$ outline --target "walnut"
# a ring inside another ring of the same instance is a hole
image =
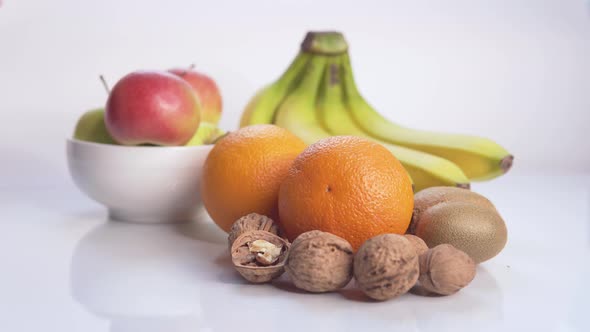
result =
[[[449,295],[455,293],[469,284],[474,279],[476,272],[476,266],[473,260],[465,253],[449,244],[441,244],[429,250],[419,258],[420,264],[420,274],[419,281],[421,286],[425,289],[431,292],[443,295]]]
[[[317,230],[311,230],[313,231],[308,231],[297,236],[293,241],[291,245],[292,247],[296,245],[300,242],[316,236],[321,236],[324,234],[330,234],[332,233],[328,233]]]
[[[281,238],[273,233],[261,230],[251,230],[243,233],[235,239],[231,248],[231,252],[232,262],[237,271],[247,280],[253,283],[264,283],[280,276],[284,271],[285,262],[289,253],[290,243],[286,240]]]
[[[353,251],[351,244],[347,241],[335,235],[329,233],[318,231],[311,231],[302,234],[294,240],[289,254],[289,258],[286,265],[286,269],[297,288],[316,293],[333,291],[342,288],[348,284],[352,277]]]
[[[247,231],[256,230],[263,230],[269,232],[273,234],[278,235],[278,228],[276,224],[273,220],[263,215],[255,213],[251,213],[238,219],[232,226],[229,233],[228,238],[228,242],[230,250],[234,241],[242,234]]]
[[[414,235],[409,234],[405,234],[404,236],[412,245],[416,251],[417,255],[419,256],[426,252],[429,249],[425,242],[420,238]]]
[[[392,234],[382,234],[374,237],[363,243],[357,252],[354,261],[354,275],[360,289],[368,296],[376,300],[386,300],[400,295],[407,292],[416,283],[419,273],[419,260],[415,250],[410,241],[400,235]]]

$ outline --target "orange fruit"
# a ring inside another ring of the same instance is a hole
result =
[[[214,147],[210,152],[204,164],[201,187],[201,195],[206,210],[217,225],[227,232],[235,221],[241,217],[250,213],[258,213],[277,220],[278,215],[277,210],[278,191],[281,183],[286,176],[293,161],[306,147],[303,141],[285,129],[272,125],[256,125],[243,128],[229,134],[216,143]]]
[[[362,138],[346,136],[336,136],[321,140],[305,149],[294,161],[285,180],[281,185],[279,195],[279,212],[281,224],[287,236],[291,241],[304,232],[312,230],[319,230],[332,233],[349,241],[355,250],[366,240],[374,236],[385,233],[404,234],[410,222],[413,210],[413,194],[411,180],[402,165],[389,151],[379,144]]]

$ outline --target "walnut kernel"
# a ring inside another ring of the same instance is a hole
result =
[[[249,252],[255,254],[257,262],[264,266],[272,265],[279,257],[282,251],[282,245],[276,245],[265,240],[256,240],[248,243]]]

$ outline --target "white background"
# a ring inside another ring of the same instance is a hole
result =
[[[144,0],[140,1],[4,0],[0,12],[0,146],[3,184],[14,182],[17,174],[27,174],[27,183],[49,185],[67,178],[64,151],[64,138],[71,135],[78,116],[88,109],[104,104],[106,95],[98,79],[98,74],[104,74],[112,85],[125,74],[136,69],[164,69],[196,63],[197,68],[213,76],[221,87],[225,105],[221,125],[226,129],[236,128],[243,107],[258,88],[274,80],[292,60],[306,31],[332,29],[343,31],[349,43],[355,73],[363,94],[382,112],[397,122],[418,128],[483,135],[498,141],[517,157],[513,173],[562,173],[590,171],[590,141],[587,137],[590,120],[590,5],[584,0],[394,1],[218,1]]]
[[[268,330],[308,331],[312,330],[505,331],[588,331],[590,252],[590,140],[586,137],[590,128],[590,4],[583,0],[311,1],[214,1],[146,0],[142,1],[0,0],[0,91],[0,331],[61,331],[112,332],[233,331],[260,324],[260,313],[269,313]],[[278,77],[295,55],[306,30],[335,29],[343,31],[349,41],[356,77],[366,98],[391,119],[412,127],[476,134],[496,139],[517,157],[513,171],[497,180],[474,185],[476,190],[492,200],[505,219],[509,230],[508,244],[502,254],[478,267],[478,275],[469,287],[450,297],[426,298],[410,295],[383,303],[356,301],[338,293],[315,296],[269,286],[245,285],[228,265],[225,235],[210,222],[157,228],[106,221],[106,209],[79,192],[68,176],[65,159],[65,138],[71,135],[77,118],[86,110],[102,105],[107,97],[97,77],[104,73],[111,85],[128,72],[138,69],[163,69],[192,63],[215,78],[223,91],[225,107],[221,125],[228,130],[236,128],[243,107],[256,90]]]

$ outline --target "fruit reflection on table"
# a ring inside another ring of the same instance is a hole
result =
[[[399,301],[388,302],[386,306],[372,304],[355,290],[351,282],[348,287],[324,296],[308,296],[292,286],[292,282],[286,274],[267,286],[250,285],[231,269],[231,262],[226,258],[227,240],[223,231],[209,221],[204,219],[194,223],[171,225],[148,225],[107,221],[96,226],[80,239],[73,251],[70,266],[70,289],[72,297],[87,311],[109,322],[109,332],[224,331],[260,321],[260,307],[269,315],[265,326],[273,330],[281,328],[286,324],[304,330],[324,327],[329,330],[348,327],[362,329],[365,320],[349,320],[341,318],[353,316],[361,310],[373,323],[375,327],[390,327],[392,321],[408,330],[435,331],[452,327],[460,317],[465,325],[475,327],[501,319],[503,298],[497,282],[485,267],[478,267],[478,276],[473,286],[453,298],[436,298],[432,301],[414,301],[421,298],[406,293]],[[315,317],[311,320],[301,319],[299,314]],[[464,317],[465,307],[470,309],[470,317]],[[420,315],[425,311],[431,311],[432,315]],[[233,319],[226,319],[229,312]],[[327,308],[332,308],[320,315]]]

